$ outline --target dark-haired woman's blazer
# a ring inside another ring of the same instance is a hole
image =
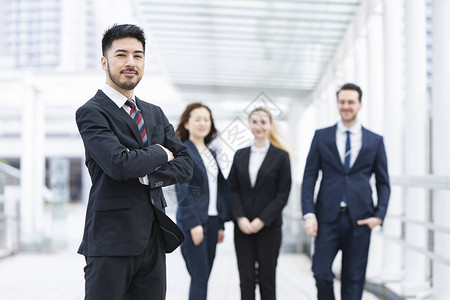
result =
[[[189,300],[207,300],[207,294],[208,281],[215,256],[219,229],[224,229],[224,222],[231,220],[231,192],[218,166],[217,189],[217,206],[218,216],[208,216],[208,210],[210,201],[208,175],[205,163],[217,164],[214,151],[211,151],[215,159],[210,162],[203,162],[201,155],[193,143],[188,139],[184,144],[188,150],[194,164],[194,169],[192,178],[188,183],[175,185],[178,203],[176,219],[186,238],[181,246],[181,251],[191,278],[189,294]],[[203,226],[204,232],[203,242],[198,245],[194,245],[190,230],[199,225]]]

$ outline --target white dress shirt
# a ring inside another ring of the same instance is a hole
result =
[[[270,143],[268,139],[266,142],[266,146],[265,146],[261,148],[256,147],[254,144],[251,146],[251,149],[249,161],[249,175],[252,189],[255,186],[257,175],[266,155],[270,146]]]
[[[128,115],[130,115],[131,109],[129,106],[125,105],[125,104],[128,99],[128,98],[115,89],[111,87],[107,84],[105,83],[101,89],[106,95],[108,97],[120,108],[122,108],[126,111]],[[139,177],[139,181],[143,184],[145,185],[149,185],[149,180],[147,175],[143,176],[145,177]],[[135,96],[134,95],[130,98],[134,103],[135,101]],[[163,149],[166,153],[169,161],[169,155],[165,149],[163,147]],[[136,106],[136,110],[140,111],[138,107]]]
[[[209,199],[208,216],[217,216],[218,214],[217,206],[218,184],[218,176],[219,170],[216,161],[208,148],[201,151],[200,150],[200,154],[206,169],[208,178],[209,194]]]
[[[336,144],[341,161],[342,164],[344,164],[346,155],[350,155],[350,168],[352,167],[361,149],[362,143],[362,126],[360,122],[358,122],[350,128],[347,128],[340,120],[337,124],[336,137]],[[349,153],[345,153],[347,135],[346,131],[350,131],[350,142],[351,148]]]

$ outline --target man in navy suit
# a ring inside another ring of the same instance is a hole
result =
[[[87,211],[83,239],[78,251],[86,258],[85,277],[85,300],[134,300],[141,299],[164,300],[166,291],[166,277],[165,252],[169,252],[182,242],[183,238],[175,224],[164,213],[166,204],[161,187],[188,181],[192,175],[193,165],[186,148],[176,136],[172,127],[161,109],[134,96],[134,89],[143,76],[145,56],[145,38],[142,29],[134,25],[115,25],[106,31],[102,40],[103,55],[101,65],[106,74],[106,82],[93,98],[76,111],[76,121],[85,147],[86,163],[92,182]]]
[[[338,251],[342,250],[341,300],[361,300],[364,285],[371,231],[374,227],[381,224],[386,214],[390,193],[390,189],[386,155],[382,137],[362,127],[357,118],[357,114],[361,108],[362,91],[357,85],[349,83],[342,86],[337,93],[337,105],[341,119],[336,125],[316,131],[311,146],[305,167],[302,188],[302,207],[306,232],[310,236],[315,237],[315,249],[312,266],[318,292],[318,300],[334,300],[332,263]],[[370,180],[373,173],[375,176],[378,201],[374,205]],[[323,173],[316,202],[314,202],[314,191],[319,172]]]

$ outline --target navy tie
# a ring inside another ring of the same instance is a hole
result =
[[[136,105],[135,104],[132,100],[128,99],[125,104],[126,105],[131,108],[130,115],[136,123],[138,127],[140,135],[145,146],[146,144],[147,146],[147,135],[144,120],[140,112],[136,109]]]
[[[344,169],[346,173],[348,173],[350,169],[351,148],[350,137],[350,131],[346,131],[347,136],[346,141],[345,152]]]
[[[351,150],[350,135],[350,131],[347,130],[346,132],[347,136],[346,141],[345,151],[344,158],[345,156],[344,163],[344,170],[346,174],[348,174],[350,170],[350,166]],[[347,203],[347,196],[345,190],[344,193],[342,200],[346,205]]]

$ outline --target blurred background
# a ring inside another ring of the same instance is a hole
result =
[[[106,79],[100,65],[102,33],[114,23],[134,23],[145,29],[147,39],[146,72],[135,93],[140,98],[161,106],[174,126],[186,105],[196,100],[211,107],[220,134],[214,145],[218,150],[221,167],[227,175],[235,150],[251,144],[251,136],[247,123],[247,113],[255,106],[265,106],[271,111],[291,155],[293,186],[288,205],[284,211],[283,253],[278,271],[285,277],[283,289],[298,297],[299,293],[307,299],[314,299],[315,291],[310,270],[311,239],[305,235],[301,218],[300,191],[304,165],[314,130],[334,123],[339,119],[334,92],[345,82],[356,82],[364,92],[359,118],[364,126],[384,136],[392,182],[390,206],[384,225],[373,233],[367,277],[367,290],[379,297],[391,299],[450,299],[450,159],[450,1],[442,0],[146,0],[0,0],[0,62],[3,70],[0,74],[0,299],[83,299],[83,258],[75,253],[80,240],[90,180],[84,165],[84,149],[74,119],[76,109],[90,99]],[[227,237],[222,253],[224,269],[233,266],[232,274],[213,272],[211,299],[238,299],[229,288],[238,289],[231,237]],[[187,299],[187,274],[172,274],[170,270],[185,269],[179,253],[169,255],[169,299]],[[169,214],[175,212],[176,204],[172,188],[165,189],[169,204]],[[55,291],[55,281],[64,297],[50,295],[48,291]],[[51,261],[31,270],[29,266],[44,259]],[[23,288],[24,273],[28,274],[28,290]],[[180,296],[175,295],[170,282],[180,289]],[[49,274],[49,278],[39,278],[40,274]]]

